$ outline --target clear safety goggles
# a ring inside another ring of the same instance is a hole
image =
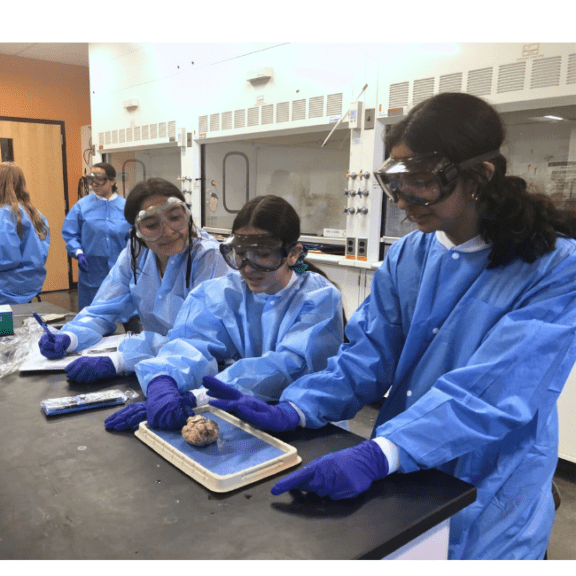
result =
[[[427,206],[441,202],[451,194],[455,188],[457,180],[461,171],[470,168],[499,155],[499,151],[497,150],[467,160],[458,164],[454,163],[437,153],[407,158],[389,158],[380,166],[374,172],[376,179],[390,200],[397,202],[401,198],[405,201],[413,204]]]
[[[253,268],[260,271],[269,272],[277,270],[281,267],[288,255],[288,247],[281,242],[283,241],[268,235],[240,235],[236,234],[231,236],[224,242],[220,246],[220,250],[227,264],[235,270],[239,270],[248,264]]]
[[[110,180],[107,176],[99,174],[90,173],[86,178],[88,182],[90,185],[94,184],[101,185],[105,184],[107,180]]]
[[[136,236],[147,241],[153,241],[157,240],[163,235],[165,226],[169,227],[174,231],[178,231],[187,227],[191,217],[191,213],[187,205],[182,201],[174,197],[169,197],[165,203],[158,206],[154,206],[146,210],[141,210],[138,214],[135,221]]]

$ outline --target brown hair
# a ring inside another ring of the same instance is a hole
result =
[[[28,215],[37,233],[42,240],[46,238],[48,231],[46,224],[39,211],[32,205],[29,193],[26,188],[26,183],[24,175],[20,167],[16,164],[12,162],[2,162],[0,165],[0,206],[5,205],[9,205],[17,220],[17,232],[21,238],[23,234],[23,230],[19,205],[23,208]]]

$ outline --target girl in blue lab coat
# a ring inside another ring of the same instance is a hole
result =
[[[95,344],[105,335],[115,332],[117,322],[126,322],[135,315],[139,317],[143,330],[138,336],[127,339],[120,344],[119,353],[111,358],[85,357],[73,361],[66,369],[70,380],[82,383],[133,371],[135,363],[140,359],[141,349],[147,350],[150,342],[162,341],[170,329],[188,293],[204,281],[224,275],[229,269],[220,253],[218,242],[206,233],[197,231],[183,194],[175,185],[161,178],[152,178],[136,185],[129,195],[125,207],[125,218],[132,226],[129,242],[99,289],[93,302],[62,328],[53,343],[46,334],[39,342],[41,353],[51,359],[61,358],[68,352],[82,350]]]
[[[505,137],[498,113],[481,99],[462,93],[443,93],[416,106],[386,136],[389,158],[374,172],[385,192],[419,229],[395,242],[373,278],[371,293],[347,323],[345,343],[324,371],[303,376],[284,391],[277,406],[269,406],[209,378],[204,381],[214,405],[234,412],[242,418],[270,430],[289,430],[298,425],[317,428],[334,419],[351,418],[364,406],[385,396],[371,439],[351,449],[324,456],[273,485],[273,495],[297,488],[337,499],[355,497],[390,473],[437,468],[476,486],[477,500],[451,518],[449,550],[450,559],[543,559],[555,515],[551,485],[558,458],[557,400],[576,358],[576,215],[558,210],[547,196],[528,193],[524,179],[506,175],[506,161],[499,151]]]
[[[2,162],[0,168],[0,304],[16,304],[27,303],[41,292],[46,275],[45,265],[47,260],[50,242],[49,226],[46,219],[32,204],[26,185],[24,174],[19,166],[10,162]]]
[[[79,311],[91,303],[102,283],[128,241],[130,228],[130,224],[124,217],[125,198],[117,195],[116,172],[113,166],[103,162],[94,165],[87,179],[94,193],[78,200],[67,214],[63,225],[62,232],[68,254],[78,260],[79,271],[78,280],[78,307]]]
[[[343,336],[343,317],[341,295],[338,289],[320,274],[307,270],[303,261],[305,252],[299,243],[300,221],[292,206],[280,197],[269,195],[255,198],[245,205],[233,221],[232,234],[220,247],[225,259],[234,270],[224,277],[205,282],[189,294],[168,337],[168,341],[157,353],[153,351],[150,358],[137,364],[136,373],[148,401],[129,406],[106,420],[106,427],[117,430],[136,427],[140,421],[147,419],[152,426],[171,428],[184,426],[190,407],[206,402],[202,381],[203,376],[216,374],[235,389],[265,400],[277,400],[285,387],[304,374],[325,368],[327,359],[337,352]]]

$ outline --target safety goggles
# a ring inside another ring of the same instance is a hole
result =
[[[455,190],[457,180],[462,170],[470,168],[499,155],[499,151],[495,150],[457,164],[452,162],[438,153],[434,153],[407,158],[389,158],[373,172],[378,182],[391,201],[398,202],[400,197],[405,201],[417,205],[428,206],[441,202]]]
[[[236,234],[231,236],[224,242],[220,246],[220,250],[227,264],[235,270],[239,270],[248,264],[253,268],[260,271],[269,272],[277,270],[281,267],[288,255],[289,248],[278,239],[268,235],[240,235]]]
[[[106,176],[99,174],[90,173],[86,178],[88,182],[90,185],[94,184],[101,185],[105,184],[107,180],[109,180],[110,179]]]
[[[174,231],[178,231],[187,227],[191,217],[191,213],[186,203],[174,197],[169,197],[165,203],[158,206],[154,206],[146,210],[141,210],[136,217],[135,223],[136,235],[141,238],[147,241],[153,241],[157,240],[163,235],[165,226],[169,227]]]

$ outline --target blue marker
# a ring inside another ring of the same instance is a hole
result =
[[[36,320],[44,330],[52,342],[56,341],[55,340],[55,335],[49,331],[48,326],[44,320],[34,311],[32,313],[34,317]]]

